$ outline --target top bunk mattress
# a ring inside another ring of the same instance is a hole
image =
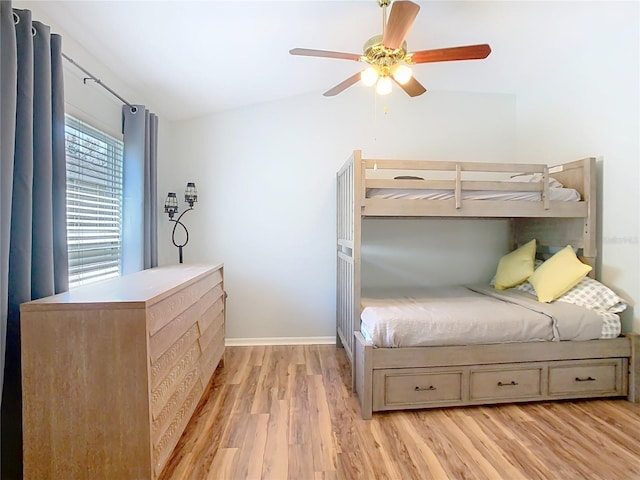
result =
[[[455,198],[455,190],[428,189],[406,189],[368,188],[366,198],[399,199],[434,200],[445,200]],[[479,190],[462,190],[462,200],[469,200],[517,201],[542,201],[542,193],[533,191],[501,191]],[[570,188],[549,188],[549,201],[575,202],[580,201],[581,197],[578,191]]]
[[[563,302],[541,303],[531,294],[513,289],[499,292],[487,285],[437,287],[424,290],[416,290],[400,295],[386,293],[374,296],[362,296],[361,332],[365,339],[377,347],[403,347],[482,344],[517,342],[604,339],[617,337],[620,331],[619,317],[613,313],[595,311],[584,307]]]

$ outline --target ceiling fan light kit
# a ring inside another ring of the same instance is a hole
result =
[[[427,90],[415,78],[410,66],[415,64],[462,60],[485,59],[491,52],[489,45],[485,44],[427,50],[409,53],[405,39],[420,9],[418,5],[410,1],[394,0],[388,22],[386,10],[392,0],[376,0],[383,12],[383,33],[370,38],[364,45],[362,55],[332,51],[297,48],[290,50],[290,54],[295,55],[343,59],[367,63],[368,67],[345,80],[326,92],[323,96],[334,96],[361,80],[365,86],[375,86],[377,95],[385,95],[391,92],[393,82],[399,85],[410,97],[422,95]]]
[[[391,76],[400,86],[405,84],[412,78],[412,69],[406,64],[411,62],[411,57],[406,52],[406,42],[404,42],[400,48],[394,49],[386,47],[383,43],[383,35],[376,35],[366,42],[363,49],[365,53],[361,56],[360,60],[370,64],[367,68],[361,72],[361,80],[365,86],[371,86],[376,85],[376,92],[380,95],[386,95],[392,91],[392,87]]]

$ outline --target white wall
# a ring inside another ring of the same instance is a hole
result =
[[[363,223],[362,268],[363,289],[393,287],[427,287],[443,285],[455,285],[488,282],[494,275],[498,259],[509,250],[509,220],[450,219],[365,219]]]
[[[369,92],[357,86],[330,100],[317,93],[172,124],[175,137],[169,161],[161,166],[159,191],[181,190],[186,181],[196,180],[200,191],[200,203],[188,219],[192,239],[185,252],[187,261],[224,261],[229,295],[227,336],[231,338],[331,336],[334,332],[335,280],[335,173],[353,149],[361,149],[369,157],[453,159],[557,163],[590,156],[601,158],[602,232],[599,246],[603,281],[634,303],[640,299],[638,240],[639,197],[638,92],[638,6],[631,2],[484,2],[478,9],[479,18],[494,18],[491,28],[504,29],[522,51],[522,62],[504,72],[513,79],[511,94],[473,93],[432,91],[412,100],[398,92],[376,103]],[[364,270],[373,286],[385,283],[385,274],[397,282],[452,283],[486,278],[506,246],[504,222],[464,223],[435,220],[428,223],[402,222],[364,225],[370,242],[365,247]],[[160,261],[174,263],[177,255],[169,240],[168,221],[160,224]],[[631,308],[623,317],[624,330],[640,331],[640,320]],[[425,255],[416,260],[414,255],[423,243]],[[381,250],[395,252],[393,259],[378,254]],[[400,268],[412,265],[412,271],[401,273]],[[399,238],[404,242],[400,248],[392,247]]]
[[[185,250],[185,261],[219,261],[224,263],[228,296],[228,338],[299,337],[333,336],[335,329],[335,173],[355,148],[370,157],[492,160],[505,161],[514,156],[515,128],[515,98],[509,94],[435,93],[414,99],[399,94],[376,102],[371,90],[355,86],[351,92],[330,100],[315,94],[218,114],[171,125],[176,139],[172,152],[173,162],[162,165],[159,191],[180,190],[189,179],[197,182],[200,196],[196,210],[184,217],[190,231],[190,242]],[[373,284],[384,283],[381,276],[398,267],[380,265],[375,251],[401,235],[407,248],[391,247],[401,263],[411,263],[418,272],[428,266],[435,273],[428,282],[458,283],[461,271],[477,280],[487,280],[506,246],[506,225],[488,221],[472,240],[465,222],[434,220],[430,224],[398,221],[392,230],[386,221],[382,230],[369,223],[364,228],[376,231],[371,249],[364,250],[364,268],[379,277]],[[169,221],[162,221],[160,237],[161,262],[176,263],[178,254],[170,242]],[[451,241],[443,241],[443,229],[457,237],[457,263],[440,254],[451,249]],[[417,259],[410,254],[421,242],[433,256]],[[410,283],[414,273],[397,274],[405,282]]]

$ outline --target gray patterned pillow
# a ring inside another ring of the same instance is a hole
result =
[[[610,289],[598,281],[589,277],[584,277],[578,284],[556,300],[581,306],[588,308],[605,311],[611,313],[619,313],[624,311],[627,307],[627,303]],[[528,281],[514,288],[516,289],[536,296],[535,288]]]
[[[515,287],[515,288],[520,291],[528,293],[532,295],[537,296],[536,292],[532,284],[531,284],[527,281]]]
[[[584,277],[578,284],[556,300],[612,313],[622,313],[627,307],[627,303],[613,291],[598,281],[589,277]],[[532,284],[527,281],[515,287],[517,290],[525,292],[535,296],[536,292]],[[542,260],[535,259],[535,268],[537,268],[543,263]]]
[[[596,309],[601,309],[611,313],[619,313],[624,311],[627,307],[627,303],[610,289],[596,280],[588,277],[585,277],[574,287],[557,300]]]

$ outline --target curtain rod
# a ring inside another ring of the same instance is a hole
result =
[[[99,79],[85,69],[64,53],[62,53],[62,57],[64,58],[83,72],[89,77],[82,79],[85,85],[87,80],[92,80],[94,81],[120,100],[124,104],[130,107],[134,113],[138,108],[128,102],[121,96],[112,89],[105,84]]]

